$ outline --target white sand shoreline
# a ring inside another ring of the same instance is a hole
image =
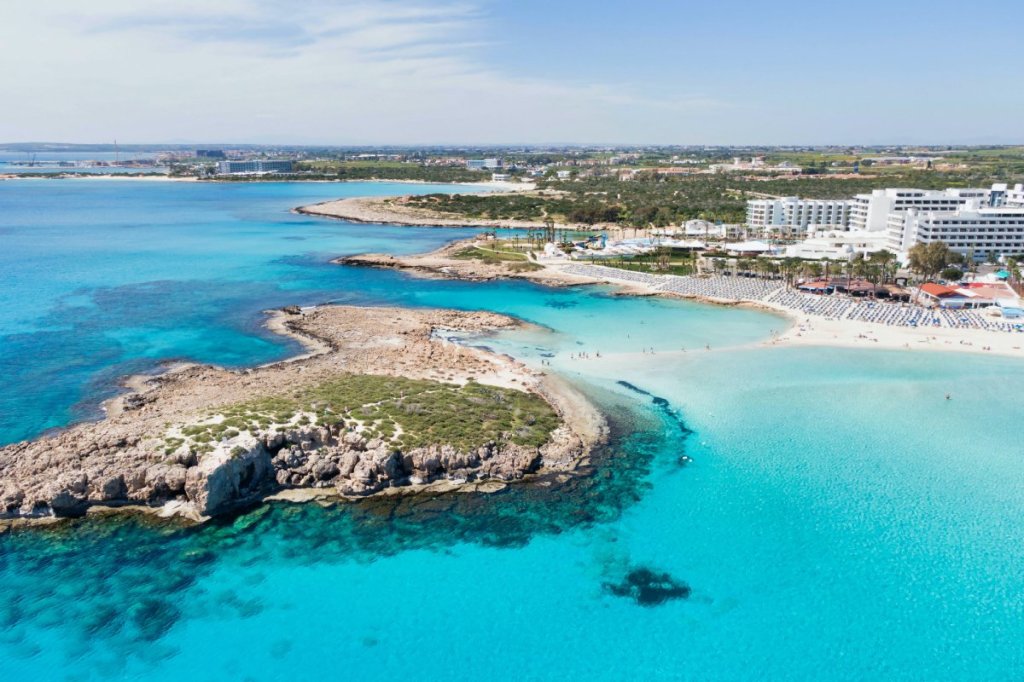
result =
[[[911,351],[916,350],[975,353],[989,355],[999,355],[1024,359],[1024,333],[967,328],[934,327],[930,326],[909,327],[846,319],[833,319],[801,312],[769,301],[742,299],[714,298],[661,290],[640,282],[569,274],[578,283],[581,277],[593,283],[607,284],[618,287],[623,295],[663,296],[715,305],[742,306],[776,314],[786,319],[789,326],[780,333],[757,344],[762,347],[813,346]],[[558,270],[558,265],[541,262],[546,268]]]

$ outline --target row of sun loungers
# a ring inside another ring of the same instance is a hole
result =
[[[567,273],[604,279],[644,284],[659,290],[689,296],[696,296],[733,301],[763,301],[779,305],[798,312],[834,320],[846,319],[870,322],[890,326],[959,328],[1009,332],[1024,332],[1024,325],[992,317],[975,311],[934,309],[908,303],[886,302],[857,299],[836,295],[827,296],[803,293],[786,287],[779,281],[725,276],[699,277],[685,277],[670,275],[656,275],[597,265],[573,263],[562,268]]]

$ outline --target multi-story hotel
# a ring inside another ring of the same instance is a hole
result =
[[[804,200],[794,197],[748,201],[747,222],[752,229],[791,235],[806,233],[812,238],[792,251],[803,257],[815,257],[819,253],[831,252],[833,257],[885,248],[896,253],[905,262],[909,249],[916,243],[945,242],[953,251],[981,260],[988,258],[1024,254],[1024,183],[1009,187],[1006,183],[993,185],[991,189],[959,188],[932,190],[890,188],[857,195],[849,201]],[[827,235],[828,230],[847,230],[854,236],[862,232],[866,239],[839,243],[837,234]],[[880,237],[867,239],[871,234]]]
[[[848,229],[854,230],[882,231],[887,229],[890,214],[902,212],[911,209],[926,211],[954,211],[972,199],[988,206],[991,200],[992,190],[984,189],[965,189],[957,188],[942,190],[925,190],[905,188],[876,189],[870,193],[856,195],[850,203]]]
[[[844,200],[823,200],[801,199],[797,197],[785,197],[778,199],[749,200],[747,208],[747,223],[753,230],[763,232],[774,232],[787,235],[804,233],[819,228],[846,229],[848,218],[849,202]]]
[[[236,161],[231,160],[218,162],[218,173],[223,174],[244,174],[267,173],[290,173],[293,169],[293,162],[289,160],[252,160]]]
[[[964,206],[952,211],[941,211],[914,209],[891,213],[887,219],[888,236],[886,244],[889,250],[904,255],[914,244],[941,241],[954,251],[977,260],[989,258],[1024,254],[1024,207],[1000,206],[996,207],[982,206],[978,201],[972,201]]]

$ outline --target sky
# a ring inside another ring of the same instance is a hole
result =
[[[0,142],[238,143],[363,145],[404,144],[983,144],[1024,142],[1024,92],[1018,72],[1024,57],[1024,3],[1006,0],[968,4],[946,0],[775,1],[687,0],[1,0],[0,5]]]

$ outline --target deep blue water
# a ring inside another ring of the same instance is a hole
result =
[[[603,405],[616,426],[612,446],[595,458],[593,475],[511,487],[500,494],[370,501],[338,507],[272,506],[196,529],[140,520],[86,521],[0,537],[0,674],[6,679],[399,679],[1013,679],[1021,677],[1024,601],[1020,594],[1024,525],[1024,470],[1017,432],[1022,410],[1002,396],[1024,379],[1024,364],[994,357],[756,346],[780,320],[757,312],[615,296],[600,288],[553,290],[522,283],[473,284],[411,279],[394,272],[329,266],[329,257],[363,251],[422,252],[461,232],[348,225],[289,214],[290,206],[341,195],[410,191],[407,185],[183,185],[167,183],[0,182],[0,360],[8,388],[0,398],[0,433],[8,442],[89,414],[122,374],[177,357],[239,365],[279,358],[295,349],[262,333],[260,309],[326,301],[482,308],[517,314],[546,328],[502,334],[482,342],[536,364],[543,358]],[[676,598],[637,588],[644,569],[661,576]]]

